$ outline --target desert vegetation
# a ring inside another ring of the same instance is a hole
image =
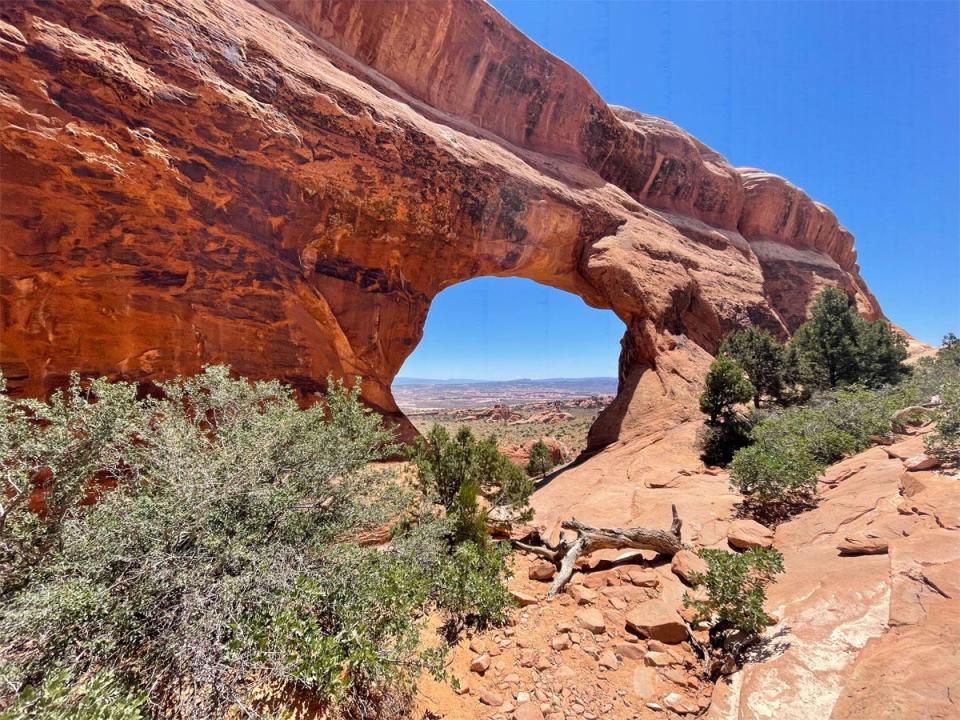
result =
[[[527,473],[531,476],[537,476],[542,477],[554,467],[554,462],[549,449],[542,439],[538,439],[531,449],[529,459],[526,468]]]
[[[776,549],[756,547],[738,554],[716,549],[701,549],[698,554],[706,563],[708,571],[691,574],[690,583],[703,589],[701,595],[684,594],[684,604],[694,610],[700,620],[708,624],[710,643],[708,648],[703,648],[706,674],[713,677],[722,672],[729,672],[741,662],[743,652],[759,640],[768,623],[768,615],[765,610],[766,588],[784,570],[783,557]]]
[[[710,368],[700,406],[707,418],[699,439],[702,456],[707,463],[729,465],[731,485],[745,496],[748,512],[771,521],[809,504],[814,497],[818,478],[826,466],[887,437],[897,424],[896,412],[920,403],[937,404],[938,429],[927,440],[931,451],[947,457],[956,451],[955,398],[958,376],[958,340],[948,335],[936,358],[921,360],[912,372],[905,364],[906,344],[883,323],[862,321],[841,291],[830,287],[822,291],[813,305],[811,317],[785,346],[765,332],[752,329],[733,332],[724,339],[720,353]],[[747,412],[743,406],[752,399],[755,408]]]
[[[139,397],[134,384],[74,378],[48,402],[12,399],[0,392],[0,436],[6,492],[0,516],[0,705],[3,719],[264,716],[298,703],[347,717],[393,717],[405,713],[416,676],[426,670],[442,676],[445,638],[424,632],[427,616],[439,613],[446,629],[503,622],[511,603],[503,582],[509,571],[507,548],[488,539],[478,497],[492,490],[494,501],[523,509],[530,485],[522,470],[511,471],[493,447],[467,436],[428,438],[415,453],[422,492],[404,486],[371,462],[397,451],[391,432],[359,402],[357,390],[331,380],[324,400],[304,411],[283,384],[232,378],[226,367],[208,367],[199,375],[162,384],[158,396]]]

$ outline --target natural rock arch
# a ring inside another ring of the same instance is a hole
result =
[[[307,393],[322,391],[326,376],[362,376],[366,402],[404,423],[390,393],[390,382],[419,337],[430,301],[444,286],[481,275],[521,276],[575,293],[592,305],[611,309],[625,322],[618,397],[590,437],[593,448],[694,414],[698,378],[725,330],[751,322],[784,334],[798,324],[814,291],[826,283],[843,286],[869,318],[881,313],[858,273],[851,238],[830,211],[782,179],[754,170],[732,168],[722,157],[665,120],[606,105],[579,74],[532,43],[481,2],[363,2],[287,0],[242,4],[195,0],[99,5],[91,2],[15,4],[0,19],[0,64],[10,92],[0,94],[4,247],[0,271],[3,320],[0,361],[14,393],[43,394],[64,381],[69,370],[142,380],[194,372],[205,362],[226,362],[250,377],[279,377]]]

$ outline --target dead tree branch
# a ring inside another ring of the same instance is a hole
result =
[[[595,551],[607,549],[646,549],[670,557],[685,547],[681,540],[682,521],[673,505],[671,529],[665,530],[642,528],[598,528],[573,520],[564,521],[561,525],[562,530],[575,532],[573,541],[562,535],[559,543],[553,546],[541,541],[540,545],[529,542],[515,541],[513,546],[558,564],[559,570],[546,597],[552,598],[562,590],[572,575],[578,559]]]

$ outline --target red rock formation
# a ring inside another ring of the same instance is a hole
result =
[[[322,389],[327,375],[363,377],[363,395],[371,405],[402,419],[390,392],[390,381],[419,340],[430,301],[445,286],[480,275],[522,276],[578,294],[591,305],[613,309],[628,326],[622,344],[620,393],[592,430],[593,446],[651,431],[694,412],[697,380],[724,330],[751,322],[784,334],[800,322],[813,293],[826,282],[846,288],[870,318],[881,312],[858,274],[852,239],[828,210],[779,177],[731,167],[723,158],[667,121],[607,106],[580,75],[521,35],[492,9],[476,0],[351,2],[336,0],[181,0],[48,3],[26,0],[0,6],[0,97],[2,366],[14,393],[41,394],[62,383],[70,370],[146,381],[198,370],[202,363],[227,362],[246,376],[280,378],[308,393]]]

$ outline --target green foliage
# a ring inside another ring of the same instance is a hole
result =
[[[808,500],[813,496],[818,478],[825,466],[869,447],[877,438],[891,433],[893,412],[914,402],[915,390],[908,384],[872,390],[856,387],[818,394],[805,406],[782,409],[756,422],[751,432],[754,444],[737,452],[730,466],[731,484],[753,502],[770,510],[779,504]]]
[[[494,435],[477,440],[469,427],[461,425],[453,439],[443,426],[435,424],[425,437],[417,438],[408,452],[416,468],[422,491],[429,497],[435,498],[446,508],[452,508],[463,485],[476,484],[479,493],[491,501],[494,506],[501,505],[519,509],[525,507],[533,486],[526,474],[499,451]]]
[[[798,329],[788,346],[787,359],[790,378],[803,384],[818,387],[834,387],[842,383],[855,383],[858,379],[858,356],[857,339],[858,317],[846,294],[834,287],[827,287],[819,294],[812,307],[810,319]]]
[[[277,383],[231,379],[227,367],[208,367],[201,375],[164,384],[162,397],[138,400],[131,384],[77,380],[48,403],[4,398],[0,427],[6,481],[22,494],[6,505],[1,527],[3,590],[0,615],[0,705],[31,685],[52,703],[68,688],[72,698],[97,671],[122,670],[127,696],[103,686],[103,698],[115,697],[121,709],[146,692],[152,714],[211,718],[248,703],[251,690],[265,684],[387,717],[402,712],[402,702],[420,668],[436,669],[437,653],[417,648],[423,612],[439,593],[436,578],[450,550],[451,521],[426,521],[397,536],[390,552],[358,547],[350,539],[395,518],[413,500],[385,474],[369,470],[370,462],[393,451],[391,432],[359,402],[358,393],[332,381],[325,401],[302,411],[289,389]],[[27,509],[26,495],[32,482],[42,482],[53,512],[39,517]],[[78,504],[89,489],[106,480],[116,485],[88,507]]]
[[[889,324],[883,321],[867,322],[858,317],[857,328],[857,382],[869,387],[878,387],[899,382],[909,371],[904,362],[907,357],[906,339],[891,330]]]
[[[766,588],[783,569],[783,556],[775,549],[753,548],[741,553],[735,553],[714,549],[702,549],[698,553],[707,563],[708,569],[706,573],[694,574],[691,579],[692,584],[704,586],[707,600],[697,600],[685,594],[684,603],[698,612],[700,616],[713,624],[738,629],[750,633],[759,633],[765,626],[767,617],[764,608],[766,597]]]
[[[438,606],[448,611],[458,624],[470,624],[481,627],[491,624],[501,624],[506,621],[508,612],[513,605],[513,601],[505,585],[511,571],[507,563],[510,547],[505,543],[497,543],[490,548],[472,541],[465,541],[456,545],[452,554],[441,566],[435,582],[434,593]]]
[[[867,322],[859,316],[846,294],[837,288],[829,287],[822,291],[814,302],[810,319],[797,330],[787,347],[784,358],[784,377],[787,382],[800,388],[807,393],[816,388],[833,388],[843,385],[861,384],[872,388],[899,382],[909,372],[903,361],[907,358],[906,341],[891,330],[889,324],[883,321]]]
[[[551,470],[554,466],[553,458],[549,448],[542,439],[533,444],[531,449],[526,469],[528,474],[532,476],[542,476]]]
[[[461,426],[452,440],[443,426],[434,425],[425,438],[419,438],[408,451],[417,471],[421,488],[427,497],[439,500],[446,510],[446,516],[433,532],[447,528],[446,536],[451,548],[449,555],[434,558],[435,568],[431,595],[439,607],[446,612],[455,630],[466,624],[480,626],[503,623],[513,602],[504,584],[509,574],[506,561],[509,545],[491,542],[487,530],[487,513],[481,506],[481,497],[495,508],[508,508],[517,512],[520,519],[529,517],[528,500],[534,485],[524,471],[499,452],[493,435],[477,441],[469,427]]]
[[[63,523],[74,514],[83,495],[91,489],[90,481],[94,478],[106,483],[127,479],[131,472],[123,462],[134,448],[135,433],[141,422],[141,409],[136,400],[136,388],[131,385],[95,380],[85,387],[74,372],[67,389],[55,392],[48,404],[30,399],[13,401],[6,394],[6,381],[0,376],[0,454],[5,460],[0,466],[0,475],[8,495],[0,510],[0,591],[20,583],[29,567],[59,544]],[[43,494],[46,512],[41,515],[26,510],[31,497]]]
[[[743,371],[734,359],[725,354],[720,354],[711,365],[705,381],[705,388],[700,397],[700,409],[709,417],[699,434],[698,443],[702,458],[707,464],[727,465],[735,451],[749,442],[749,422],[737,412],[735,405],[747,402],[754,396],[755,390]]]
[[[63,668],[57,668],[48,673],[39,687],[26,686],[7,709],[0,711],[0,720],[144,720],[147,716],[144,711],[147,696],[134,694],[127,690],[114,673],[109,671],[97,672],[78,682],[74,682],[69,671]]]
[[[720,421],[722,417],[733,413],[735,405],[747,402],[753,397],[755,390],[743,371],[734,359],[727,355],[720,354],[712,363],[705,380],[705,387],[699,401],[701,412],[708,415],[710,422],[714,424]]]
[[[706,422],[698,432],[697,439],[697,446],[700,452],[700,456],[704,463],[713,466],[725,466],[729,464],[737,450],[751,443],[751,424],[748,419],[735,413],[731,413],[725,416],[721,416],[721,420],[715,423]]]
[[[934,417],[936,424],[936,429],[925,439],[927,450],[945,461],[960,463],[960,378],[947,382],[942,386],[939,393],[940,405],[937,409]]]
[[[939,396],[940,404],[935,413],[936,429],[925,440],[928,451],[936,455],[946,462],[960,463],[960,340],[952,332],[945,336],[936,358],[922,360],[912,380],[916,386],[915,395],[924,400],[935,395]]]
[[[938,360],[946,364],[950,364],[960,368],[960,339],[952,332],[945,335],[937,355]]]
[[[778,401],[782,394],[783,384],[784,346],[775,337],[765,330],[750,327],[746,329],[732,332],[725,337],[720,347],[720,353],[728,355],[733,358],[746,374],[754,388],[754,405],[758,408],[763,395]]]
[[[793,436],[789,436],[764,443],[759,443],[740,449],[735,455],[730,465],[730,484],[744,495],[764,505],[807,499],[814,494],[818,477],[824,468],[814,457],[807,444]]]

